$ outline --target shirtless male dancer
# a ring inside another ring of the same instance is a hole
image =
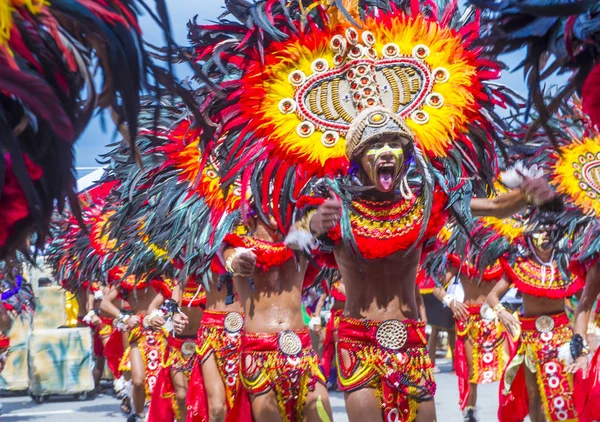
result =
[[[226,246],[223,253],[227,270],[231,273],[245,313],[244,329],[241,341],[241,375],[243,388],[250,394],[253,420],[268,422],[290,422],[295,421],[320,422],[319,401],[331,420],[332,416],[325,379],[320,370],[317,355],[312,348],[310,334],[304,323],[301,311],[301,298],[308,261],[303,257],[296,259],[292,250],[284,244],[284,236],[275,229],[254,216],[248,219],[247,226],[248,234],[242,236],[230,234],[225,239]]]

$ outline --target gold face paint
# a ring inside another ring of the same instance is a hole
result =
[[[531,237],[532,239],[532,243],[536,249],[547,249],[550,242],[550,237],[548,233],[546,232],[534,232],[536,233],[532,233]]]
[[[387,142],[383,147],[376,148],[377,144],[373,148],[369,148],[366,152],[366,155],[370,157],[374,157],[374,162],[376,163],[378,158],[383,154],[388,152],[392,154],[396,159],[400,163],[403,159],[404,152],[402,147],[395,148],[391,148]]]
[[[402,147],[396,147],[397,143],[392,143],[393,147],[387,142],[378,142],[374,144],[364,152],[362,161],[363,169],[373,184],[383,191],[388,191],[393,188],[399,172],[404,162],[404,151]],[[381,185],[378,172],[379,169],[378,164],[386,163],[386,159],[380,159],[384,156],[391,156],[395,159],[388,162],[393,165],[393,179],[392,186],[379,186]]]

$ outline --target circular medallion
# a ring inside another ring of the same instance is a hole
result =
[[[302,350],[302,343],[300,338],[296,332],[289,330],[285,330],[280,332],[278,336],[278,342],[279,350],[284,354],[290,356],[294,356],[299,354]]]
[[[404,346],[408,337],[408,331],[404,323],[395,319],[393,320],[388,320],[381,323],[377,329],[376,334],[376,342],[382,347],[391,350],[398,350]]]
[[[306,138],[310,136],[314,133],[315,129],[315,127],[313,123],[306,121],[304,121],[299,124],[296,129],[297,134],[302,137]]]
[[[226,315],[224,322],[224,327],[227,332],[231,334],[236,334],[240,332],[243,326],[244,321],[242,315],[237,312],[231,312]]]
[[[419,44],[414,47],[412,51],[412,55],[417,58],[422,60],[428,57],[430,53],[430,51],[428,47],[422,44]]]
[[[559,397],[555,397],[553,401],[553,405],[555,409],[561,409],[564,407],[565,407],[566,402],[564,398],[561,396],[557,396]]]
[[[558,411],[557,410],[556,415],[559,421],[567,420],[568,416],[568,414],[566,411],[562,410]]]
[[[321,137],[321,141],[324,146],[330,148],[336,145],[339,139],[339,135],[337,132],[333,131],[325,131]]]
[[[325,71],[329,68],[329,66],[326,60],[322,58],[320,58],[312,62],[311,69],[314,73],[321,73]]]
[[[283,114],[289,114],[295,112],[297,106],[295,101],[293,99],[289,98],[285,98],[280,101],[278,105],[279,111]]]
[[[358,43],[359,39],[359,35],[357,30],[351,27],[346,29],[346,33],[345,34],[348,41],[351,45],[354,45]]]
[[[196,350],[196,344],[194,341],[189,340],[185,341],[184,341],[181,347],[181,352],[184,357],[188,358],[192,356],[193,356]]]
[[[303,72],[299,70],[295,70],[289,74],[288,79],[291,84],[295,86],[299,86],[303,84],[306,80],[306,76]]]
[[[375,43],[375,38],[372,32],[370,31],[364,31],[362,34],[362,39],[364,44],[368,46],[373,46]]]
[[[391,58],[395,57],[399,55],[399,48],[397,44],[391,43],[387,43],[389,44],[384,45],[382,51],[383,55],[387,58]]]
[[[417,110],[412,113],[411,114],[411,119],[416,123],[421,124],[425,124],[429,122],[429,117],[428,113],[422,110]]]
[[[551,375],[555,374],[557,372],[558,368],[557,364],[554,362],[549,362],[545,365],[544,369],[546,374]]]
[[[555,323],[554,325],[554,321],[550,316],[544,315],[539,317],[538,317],[535,322],[536,329],[541,333],[546,333],[550,332],[554,329]]]
[[[444,103],[444,99],[442,95],[438,93],[430,93],[426,98],[426,104],[434,108],[440,108],[442,107]]]
[[[330,42],[330,44],[331,48],[334,53],[344,53],[346,49],[347,43],[346,39],[344,38],[340,35],[335,35]]]
[[[450,73],[447,69],[442,67],[439,67],[432,70],[432,75],[434,76],[435,82],[440,83],[444,83],[448,81],[450,77]]]

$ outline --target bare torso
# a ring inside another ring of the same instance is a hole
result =
[[[125,294],[124,293],[124,297],[130,305],[131,311],[134,314],[148,314],[148,312],[150,305],[158,293],[151,287],[146,287],[148,288],[134,290]]]
[[[227,297],[228,293],[225,284],[218,290],[218,276],[214,274],[210,289],[206,291],[206,310],[229,312],[242,312],[242,306],[236,296],[232,304],[227,304]]]
[[[532,317],[544,315],[549,315],[564,312],[565,308],[564,299],[552,299],[543,297],[539,297],[526,294],[523,294],[523,315],[526,317]]]
[[[245,321],[244,330],[248,332],[263,333],[270,333],[285,330],[293,330],[305,328],[301,312],[301,294],[307,263],[302,257],[299,264],[293,257],[280,266],[271,268],[264,272],[256,271],[253,276],[254,287],[252,289],[249,278],[241,277],[234,277],[235,288],[239,296],[245,315]],[[266,240],[272,242],[282,242],[282,237],[267,231],[263,224],[259,223],[254,234],[257,239]]]
[[[248,278],[235,277],[235,285],[245,312],[245,332],[277,332],[288,329],[293,330],[305,328],[301,312],[301,291],[307,264],[303,263],[298,272],[295,260],[291,259],[280,267],[272,268],[263,273],[255,273],[253,278],[254,282],[254,291],[251,287]]]
[[[344,314],[349,317],[382,321],[388,319],[419,319],[419,314],[415,294],[415,283],[421,252],[421,247],[409,252],[403,251],[397,252],[386,258],[375,260],[362,260],[354,255],[341,243],[334,249],[335,257],[343,277],[347,296]]]
[[[473,280],[464,275],[462,273],[460,277],[464,292],[464,301],[465,305],[470,306],[477,306],[481,305],[485,302],[488,295],[492,290],[496,284],[496,282],[490,282],[484,281],[479,284],[477,280]]]

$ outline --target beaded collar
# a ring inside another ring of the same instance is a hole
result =
[[[533,257],[519,256],[512,266],[504,260],[502,261],[506,274],[511,282],[523,293],[539,297],[546,297],[554,299],[559,299],[571,296],[581,290],[584,284],[578,277],[572,276],[570,280],[565,280],[553,261],[553,265],[546,265],[539,262]]]
[[[351,205],[350,224],[355,241],[362,256],[367,259],[379,259],[387,257],[398,251],[406,250],[413,246],[419,237],[423,222],[424,209],[422,195],[396,201],[388,201],[378,202],[361,199],[353,200]],[[444,209],[447,197],[443,191],[436,189],[433,196],[433,205],[429,222],[418,246],[425,240],[437,234],[446,222],[447,214]],[[341,229],[339,225],[329,232],[329,237],[337,243],[342,239]]]
[[[257,256],[256,267],[261,271],[267,271],[271,268],[281,266],[293,257],[293,251],[285,245],[283,241],[277,242],[272,242],[258,239],[244,235],[239,235],[234,233],[230,233],[225,236],[223,243],[236,248],[245,248],[252,249],[252,252]]]

